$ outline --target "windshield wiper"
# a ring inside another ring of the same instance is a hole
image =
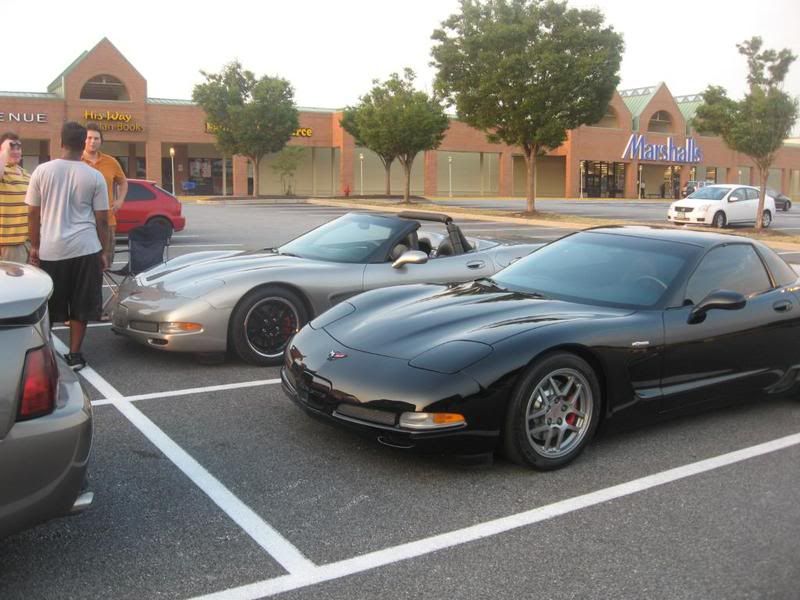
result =
[[[474,280],[477,283],[486,287],[490,287],[505,291],[508,289],[498,284],[494,279],[487,277],[482,277]]]

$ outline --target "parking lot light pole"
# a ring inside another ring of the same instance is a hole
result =
[[[360,195],[363,196],[364,194],[364,154],[360,152],[359,156],[360,164]]]
[[[169,151],[171,162],[171,179],[172,191],[173,195],[178,196],[175,188],[175,169],[174,165],[175,149],[174,147],[170,147]]]
[[[453,195],[453,190],[452,169],[453,157],[448,155],[449,184],[449,197],[453,198],[452,197]]]

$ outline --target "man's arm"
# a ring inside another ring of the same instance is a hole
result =
[[[107,264],[107,254],[110,242],[110,237],[108,234],[108,210],[96,210],[94,211],[97,235],[102,247],[101,256],[103,271],[111,266]]]
[[[114,182],[116,186],[116,194],[113,203],[112,210],[116,213],[122,206],[128,193],[128,182],[126,177],[123,175],[115,178]]]
[[[35,266],[39,265],[40,228],[41,216],[41,210],[40,206],[32,206],[28,205],[28,236],[30,241],[31,247],[29,255],[29,263]]]

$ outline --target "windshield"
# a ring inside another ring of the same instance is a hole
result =
[[[717,200],[722,200],[728,192],[729,188],[709,186],[698,189],[687,197],[689,199]]]
[[[348,263],[366,263],[380,249],[384,252],[388,252],[388,245],[400,231],[408,226],[408,222],[395,220],[390,218],[364,214],[347,214],[315,229],[278,248],[278,252],[311,259]]]
[[[658,304],[689,262],[701,249],[691,245],[630,236],[595,232],[582,232],[562,239],[545,246],[496,274],[493,279],[509,289],[577,302],[615,306],[643,308]]]

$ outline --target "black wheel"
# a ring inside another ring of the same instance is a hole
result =
[[[783,209],[783,211],[788,212],[791,208],[792,204],[791,201],[787,200],[784,204]]]
[[[597,377],[592,368],[581,357],[568,353],[558,353],[544,357],[529,368],[515,388],[506,417],[504,437],[504,447],[507,457],[516,463],[530,466],[540,470],[550,470],[562,467],[576,458],[583,450],[595,433],[600,416],[600,391]]]
[[[273,285],[253,290],[244,296],[232,313],[229,328],[229,337],[232,348],[241,359],[254,365],[275,365],[280,364],[284,350],[292,337],[308,320],[308,314],[302,301],[294,292]]]
[[[174,230],[172,224],[170,220],[164,217],[153,217],[147,221],[148,224],[155,223],[162,227],[167,231],[168,235],[168,239],[171,239]]]
[[[714,215],[712,222],[712,226],[716,228],[720,228],[720,229],[725,227],[727,221],[724,212],[720,211]]]
[[[772,220],[772,216],[770,211],[769,210],[765,210],[762,215],[762,224],[763,228],[768,228],[771,224]]]

